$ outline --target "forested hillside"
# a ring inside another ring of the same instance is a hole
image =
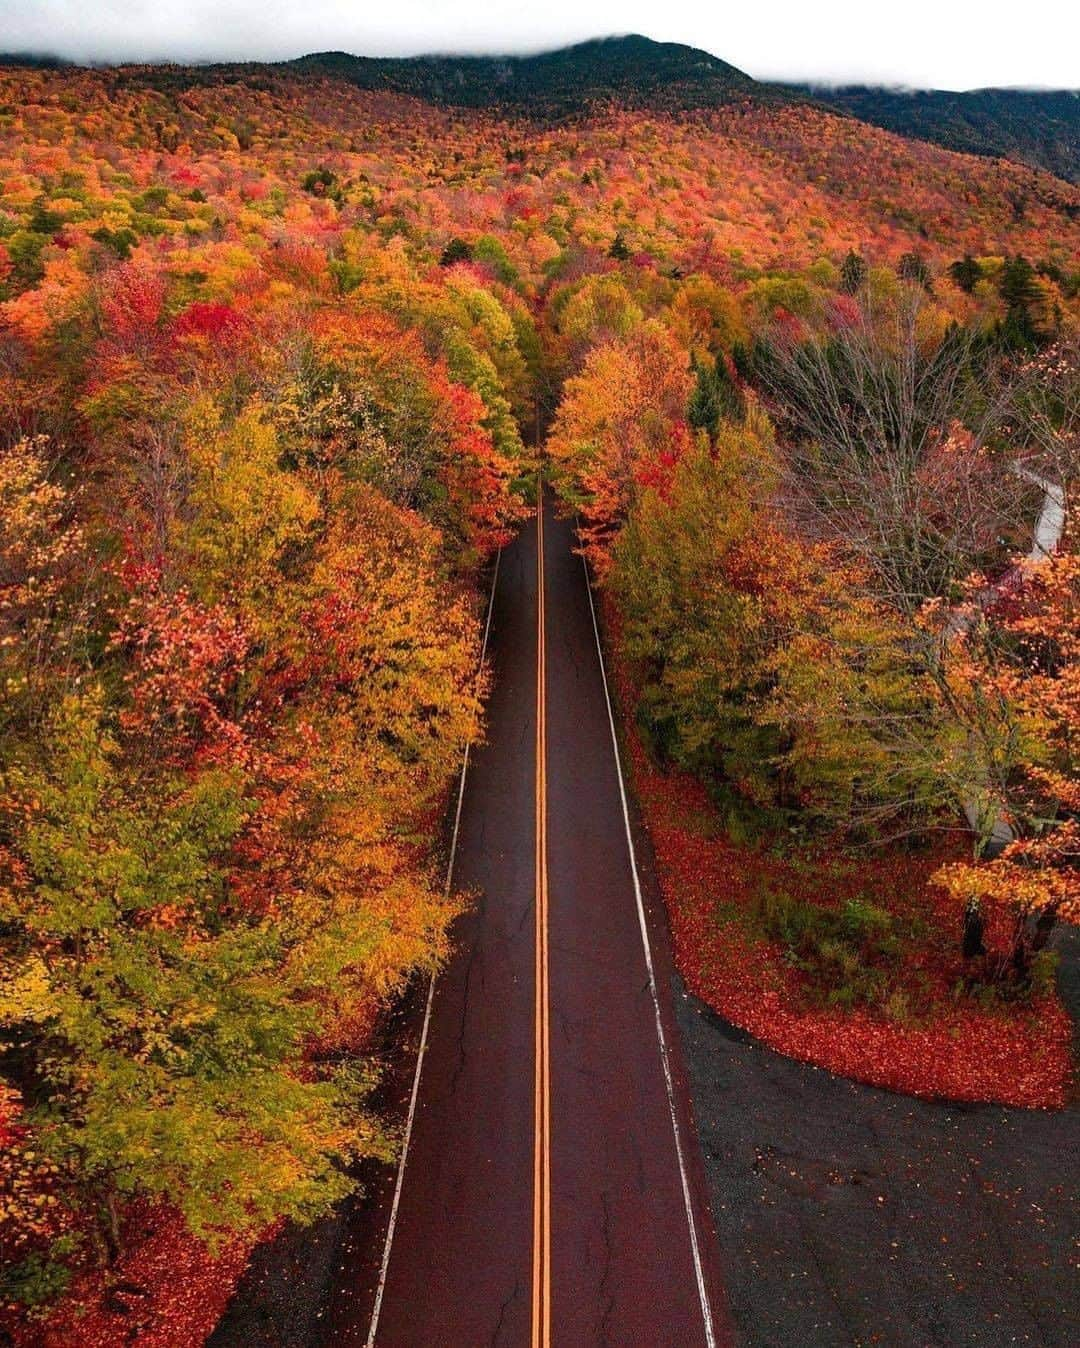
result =
[[[731,94],[721,107],[676,113],[613,106],[567,125],[363,89],[323,57],[293,70],[0,69],[0,1108],[3,1317],[14,1342],[62,1344],[199,1344],[212,1327],[252,1243],[284,1220],[308,1221],[342,1198],[356,1160],[393,1154],[394,1131],[370,1104],[372,1028],[414,974],[437,966],[464,896],[443,895],[439,837],[448,786],[482,720],[481,604],[485,567],[520,522],[534,487],[538,424],[557,487],[583,517],[583,544],[604,593],[650,771],[681,773],[744,843],[753,828],[841,848],[958,838],[962,806],[975,796],[980,843],[1006,813],[1017,842],[1003,858],[923,850],[896,886],[934,900],[899,933],[858,893],[834,916],[839,884],[784,897],[777,873],[759,882],[748,940],[793,948],[791,998],[829,997],[861,941],[885,972],[829,1004],[876,1026],[939,1026],[976,1030],[956,1073],[960,1096],[1058,1104],[1068,1072],[1067,1027],[1040,952],[1051,926],[1077,904],[1077,564],[1070,532],[1049,564],[1018,570],[1049,482],[1067,498],[1077,468],[1080,191],[1048,174],[917,144],[816,107],[744,97],[739,72],[710,66]],[[720,929],[711,916],[679,946],[687,961]],[[937,942],[920,992],[903,973]]]
[[[846,110],[858,118],[903,135],[924,139],[961,152],[1009,158],[1048,171],[1074,183],[1080,180],[1080,92],[1075,90],[1053,91],[1014,89],[990,89],[959,92],[908,90],[853,86],[832,89],[807,87],[807,91],[828,104]]]
[[[727,101],[735,93],[752,89],[768,99],[772,91],[729,64],[705,52],[681,44],[657,42],[635,35],[597,39],[537,55],[496,57],[432,56],[413,58],[364,58],[341,53],[319,53],[290,63],[291,67],[306,72],[337,76],[364,89],[393,91],[451,105],[513,109],[532,117],[579,113],[595,104],[616,101],[628,106],[709,107]]]
[[[756,79],[707,52],[681,44],[656,42],[639,34],[601,38],[534,55],[474,56],[365,57],[337,51],[314,53],[273,67],[238,65],[142,69],[140,80],[164,90],[237,79],[261,80],[269,70],[342,80],[366,91],[399,93],[444,106],[495,110],[529,119],[578,118],[612,106],[673,113],[717,108],[748,97],[765,106],[791,104],[832,108],[893,132],[960,152],[1010,159],[1076,183],[1080,174],[1080,93],[1076,90],[983,89],[961,92],[874,87],[774,83]],[[69,64],[48,55],[0,54],[0,67],[63,68]]]

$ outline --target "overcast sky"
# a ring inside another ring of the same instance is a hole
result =
[[[1080,21],[1075,0],[1026,0],[1006,6],[999,0],[897,0],[882,6],[870,0],[772,0],[724,5],[718,0],[551,0],[513,4],[487,0],[0,0],[0,50],[50,52],[85,61],[133,60],[274,59],[334,48],[360,54],[406,55],[432,51],[479,52],[536,51],[593,36],[630,32],[700,46],[758,77],[884,82],[955,89],[994,85],[1080,87]]]

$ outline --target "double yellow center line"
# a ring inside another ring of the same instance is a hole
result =
[[[534,1215],[533,1246],[532,1348],[549,1348],[551,1335],[551,1288],[550,1265],[551,1241],[550,1204],[550,1017],[549,996],[546,748],[545,625],[545,598],[543,496],[542,479],[538,482],[537,519],[537,570],[538,604],[536,742],[535,974]]]

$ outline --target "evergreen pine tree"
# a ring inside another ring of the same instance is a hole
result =
[[[852,249],[848,252],[841,265],[840,274],[840,284],[843,291],[848,294],[855,294],[860,290],[866,279],[868,270],[866,262],[861,255]]]
[[[949,273],[954,282],[966,293],[972,293],[975,286],[982,277],[982,271],[975,259],[969,254],[965,254],[963,259],[955,261],[949,266]]]

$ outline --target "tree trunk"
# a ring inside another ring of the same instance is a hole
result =
[[[111,1267],[118,1259],[122,1251],[121,1220],[117,1196],[111,1191],[106,1193],[100,1208],[100,1219],[95,1225],[95,1245],[99,1258],[99,1263],[106,1267]]]
[[[1030,976],[1031,966],[1034,956],[1044,949],[1056,924],[1057,908],[1050,907],[1040,911],[1033,921],[1029,915],[1018,917],[1015,924],[1011,963],[1016,977],[1025,982]]]
[[[965,961],[987,954],[984,942],[985,922],[978,899],[970,899],[965,907],[963,917],[962,952]]]

